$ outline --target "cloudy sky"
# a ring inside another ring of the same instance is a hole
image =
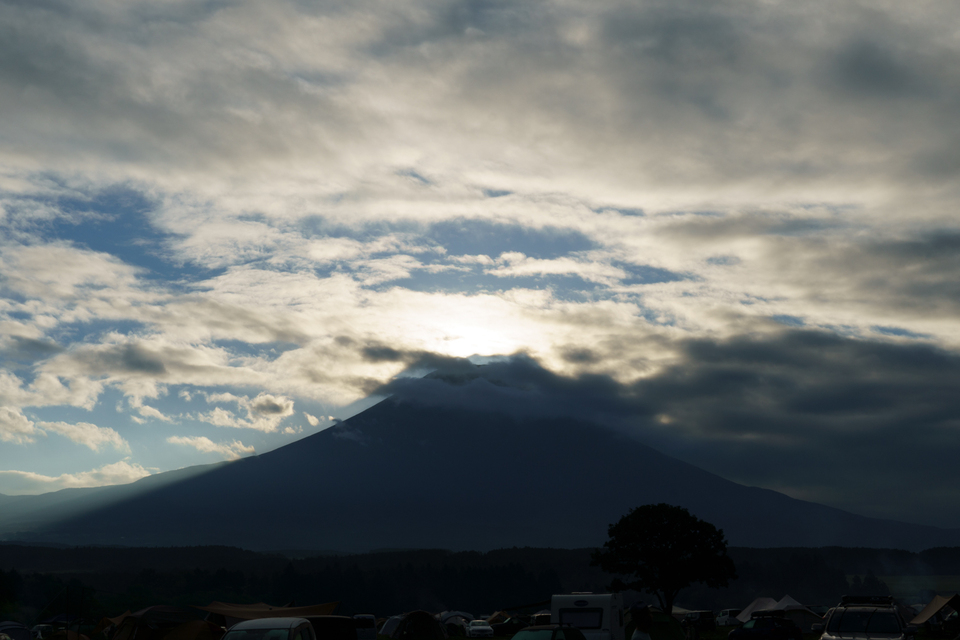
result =
[[[17,494],[131,481],[150,473],[269,451],[355,413],[384,382],[453,358],[490,359],[581,402],[573,406],[670,454],[731,479],[866,514],[960,527],[960,159],[960,6],[951,2],[605,1],[407,0],[335,2],[216,0],[0,0],[0,493]]]

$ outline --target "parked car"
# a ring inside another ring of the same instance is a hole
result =
[[[419,610],[395,616],[386,620],[380,630],[378,635],[384,635],[396,640],[446,640],[448,637],[445,626],[431,614],[425,611]]]
[[[476,638],[483,637],[492,638],[494,635],[494,631],[490,624],[485,620],[476,619],[469,622],[466,629],[466,633],[467,637]]]
[[[728,640],[802,640],[802,630],[794,621],[784,617],[782,611],[766,612],[755,612],[753,617],[741,626],[730,631],[728,635]]]
[[[905,623],[900,614],[892,596],[870,596],[866,597],[844,596],[840,604],[831,610],[825,624],[816,624],[811,628],[815,631],[823,631],[821,640],[887,640],[904,640],[916,633],[917,627]]]
[[[516,633],[513,638],[515,640],[585,640],[584,635],[578,628],[566,625],[555,624],[545,625],[531,626],[521,630]]]
[[[306,618],[290,617],[277,617],[242,621],[232,626],[224,635],[221,640],[317,640],[310,622]]]
[[[732,626],[738,626],[741,622],[736,617],[741,613],[741,609],[722,609],[715,618],[715,624],[717,627]]]
[[[310,622],[317,640],[358,640],[356,620],[350,616],[328,615],[319,615],[317,616],[305,616],[304,618]]]
[[[374,615],[370,614],[355,614],[353,617],[355,623],[357,640],[376,640],[377,631],[376,626],[376,619]]]

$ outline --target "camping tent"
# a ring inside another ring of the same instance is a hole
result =
[[[188,622],[195,621],[201,621],[202,614],[192,609],[168,606],[152,606],[124,616],[118,616],[119,622],[110,640],[163,640],[169,633]],[[182,632],[177,640],[194,640],[191,638],[184,638]],[[204,636],[195,640],[207,640]],[[199,631],[199,626],[193,628]]]
[[[953,611],[960,611],[960,595],[954,594],[951,596],[935,596],[931,602],[927,604],[919,614],[911,620],[910,624],[917,625],[922,624],[930,619],[943,609],[947,608]]]
[[[206,619],[228,628],[240,621],[265,618],[286,617],[304,617],[332,615],[339,602],[331,602],[322,604],[296,607],[283,607],[273,606],[265,603],[245,604],[235,604],[215,601],[204,607],[197,606],[194,608],[213,614]]]
[[[740,614],[736,617],[742,624],[750,620],[753,612],[763,610],[768,610],[777,606],[778,602],[772,598],[764,597],[759,597],[742,610]]]
[[[674,605],[671,611],[671,615],[675,618],[679,620],[683,618],[686,614],[692,611],[692,610],[681,607]]]
[[[788,595],[786,595],[771,609],[776,610],[784,611],[784,617],[794,621],[801,629],[805,633],[810,633],[812,629],[812,624],[823,623],[823,618]]]
[[[459,618],[464,619],[468,622],[475,619],[472,613],[461,611],[445,611],[439,614],[439,620],[444,623],[448,622],[450,618],[458,617]]]
[[[452,636],[467,636],[467,628],[470,622],[475,619],[471,613],[462,611],[446,611],[439,614],[438,618],[442,624],[446,626],[448,634]]]

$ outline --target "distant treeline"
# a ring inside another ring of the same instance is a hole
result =
[[[590,566],[591,549],[502,549],[484,553],[435,550],[387,551],[347,556],[313,555],[309,552],[259,553],[228,547],[143,548],[80,547],[60,548],[0,544],[0,616],[30,623],[58,614],[81,614],[90,621],[155,604],[204,605],[214,600],[245,603],[262,601],[278,605],[341,601],[340,613],[371,612],[381,616],[414,609],[462,609],[476,614],[545,601],[555,592],[603,591],[613,578]],[[677,602],[688,608],[714,609],[743,606],[759,596],[779,597],[788,593],[805,604],[833,604],[845,593],[888,593],[879,576],[908,575],[960,575],[960,548],[939,548],[916,553],[894,550],[832,547],[773,549],[729,548],[739,575],[727,588],[718,590],[695,586],[683,591]]]

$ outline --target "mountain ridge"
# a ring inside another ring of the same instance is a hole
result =
[[[354,553],[379,548],[433,548],[485,550],[513,546],[570,548],[598,546],[606,539],[606,527],[633,507],[652,502],[676,503],[723,529],[731,545],[755,547],[857,546],[916,549],[960,545],[960,531],[864,517],[760,488],[740,485],[665,455],[617,431],[583,421],[564,418],[515,417],[492,409],[486,412],[427,405],[394,398],[382,402],[337,425],[269,452],[232,462],[183,469],[120,487],[102,487],[81,496],[64,518],[56,515],[59,501],[47,497],[45,506],[22,509],[20,525],[31,524],[33,541],[156,546],[227,544],[251,549],[322,548]],[[0,517],[0,530],[8,540],[13,532],[29,531]]]

